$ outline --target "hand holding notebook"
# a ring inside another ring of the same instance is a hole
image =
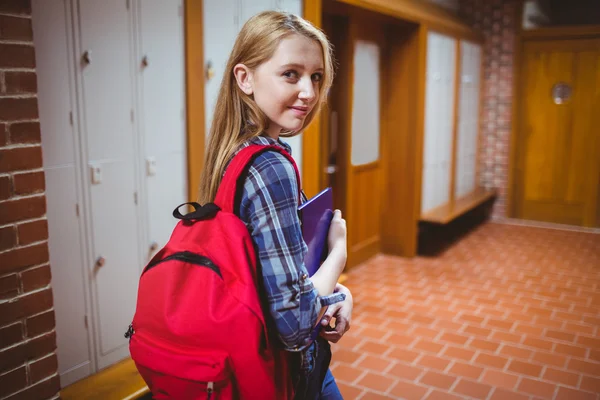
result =
[[[327,188],[300,206],[299,208],[303,237],[308,247],[308,251],[305,257],[305,265],[310,276],[314,275],[328,255],[328,235],[330,226],[333,216],[333,198],[331,188]]]

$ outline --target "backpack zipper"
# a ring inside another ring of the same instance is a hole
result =
[[[208,382],[207,385],[207,391],[208,395],[207,396],[207,400],[210,400],[213,392],[214,390],[214,382]]]
[[[208,268],[215,272],[219,277],[223,278],[219,267],[213,263],[210,259],[204,256],[189,251],[185,251],[176,253],[150,264],[146,267],[143,273],[145,273],[159,264],[168,261],[172,260],[176,260],[181,261],[200,266],[203,266]]]

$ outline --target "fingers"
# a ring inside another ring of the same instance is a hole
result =
[[[337,304],[330,305],[323,316],[320,322],[322,326],[328,326],[330,322],[333,317],[338,311],[341,307],[341,303],[335,303]]]

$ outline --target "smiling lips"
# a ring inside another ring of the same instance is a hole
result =
[[[303,117],[307,115],[309,110],[309,107],[303,106],[291,106],[293,107],[288,107],[298,116]]]

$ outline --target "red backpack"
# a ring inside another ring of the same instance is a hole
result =
[[[156,399],[286,399],[294,397],[288,362],[288,354],[275,346],[268,333],[259,295],[256,256],[252,240],[246,226],[234,212],[249,166],[258,155],[265,151],[278,151],[289,159],[298,173],[296,165],[287,151],[275,146],[251,145],[240,151],[233,159],[226,171],[214,202],[201,206],[197,203],[188,203],[196,210],[183,216],[177,208],[172,214],[181,220],[176,226],[168,243],[146,266],[140,278],[135,316],[126,336],[130,338],[130,354],[138,370]]]

